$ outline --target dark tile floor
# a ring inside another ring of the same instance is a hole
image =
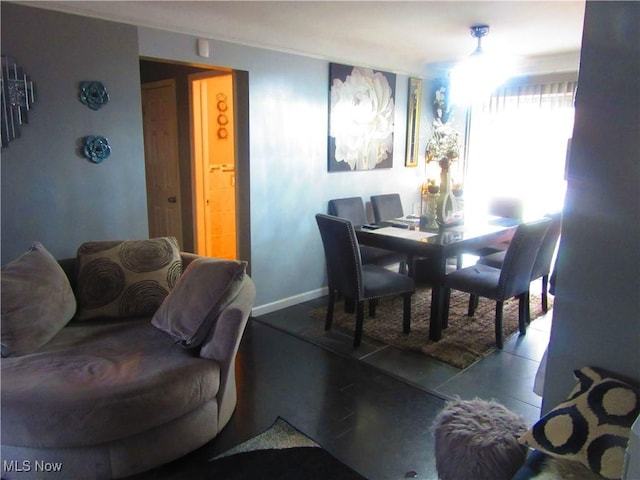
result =
[[[242,341],[237,361],[238,405],[232,419],[218,437],[197,451],[158,469],[133,477],[137,480],[164,479],[179,480],[207,478],[207,460],[266,430],[280,416],[313,439],[336,457],[368,478],[393,480],[405,478],[405,472],[416,471],[419,479],[433,480],[437,478],[430,425],[446,399],[457,395],[465,399],[477,397],[496,400],[522,415],[531,425],[538,419],[541,400],[532,391],[535,374],[549,338],[552,312],[532,323],[525,337],[515,335],[506,340],[503,351],[495,351],[463,371],[417,353],[405,351],[365,338],[357,351],[352,348],[352,333],[335,328],[325,333],[322,321],[311,316],[311,310],[324,305],[325,299],[317,299],[251,319]]]
[[[324,331],[324,322],[312,316],[310,311],[325,305],[326,300],[321,298],[257,317],[256,320],[290,333],[343,356],[357,359],[361,362],[375,367],[388,374],[426,391],[449,397],[459,396],[464,399],[479,397],[487,400],[494,399],[523,416],[529,424],[535,423],[540,416],[541,398],[533,392],[534,379],[543,354],[548,343],[551,326],[552,311],[531,323],[525,336],[516,334],[505,340],[503,351],[496,350],[471,366],[462,370],[432,359],[419,353],[402,350],[364,337],[361,348],[352,348],[353,332],[334,327],[330,332]]]
[[[407,471],[416,471],[419,479],[436,480],[433,439],[430,430],[434,417],[443,408],[445,400],[386,374],[377,368],[349,357],[336,354],[251,318],[242,341],[237,361],[238,403],[233,417],[217,438],[195,452],[162,467],[131,478],[137,480],[165,479],[178,480],[207,479],[207,460],[268,429],[277,418],[281,417],[321,445],[334,456],[370,479],[403,479]]]

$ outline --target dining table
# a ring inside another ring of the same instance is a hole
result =
[[[487,217],[444,228],[421,228],[418,219],[406,218],[355,227],[357,238],[360,244],[401,252],[408,255],[409,275],[415,275],[414,259],[421,258],[426,268],[421,273],[421,279],[431,285],[432,289],[429,323],[429,339],[436,342],[441,339],[443,326],[446,326],[444,284],[449,258],[459,259],[462,254],[501,243],[511,239],[519,222],[517,220],[498,217]]]

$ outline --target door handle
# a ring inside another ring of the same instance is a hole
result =
[[[174,196],[170,197],[166,200],[170,203],[177,203],[177,198]]]

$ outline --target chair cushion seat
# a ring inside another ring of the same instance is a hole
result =
[[[401,292],[411,292],[415,289],[413,279],[405,275],[400,274],[376,265],[363,265],[362,269],[364,290],[363,300],[397,294]]]
[[[480,264],[475,264],[477,265],[457,270],[446,275],[445,286],[449,288],[476,294],[480,296],[492,299],[499,299],[499,294],[498,287],[501,270],[496,268]]]
[[[220,376],[218,363],[197,357],[195,352],[176,346],[172,338],[151,325],[149,319],[134,321],[128,319],[100,324],[81,322],[67,325],[56,337],[35,353],[2,361],[2,444],[38,448],[58,448],[96,445],[137,434],[185,415],[217,395]]]

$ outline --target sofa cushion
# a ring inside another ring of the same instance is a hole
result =
[[[31,353],[46,343],[70,321],[76,310],[76,300],[66,275],[58,263],[40,242],[35,242],[27,252],[1,269],[1,357],[17,356]]]
[[[640,412],[640,390],[595,368],[586,367],[574,372],[577,384],[570,394],[567,400],[550,411],[520,438],[520,442],[554,457],[580,462],[594,472],[607,479],[619,479],[622,474],[624,453],[629,439],[631,426]]]
[[[177,284],[164,301],[153,317],[152,324],[169,335],[183,346],[188,348],[200,346],[207,336],[221,311],[236,297],[242,285],[245,275],[247,263],[242,261],[225,260],[205,257],[200,257],[189,264]]]
[[[78,320],[86,320],[100,317],[115,318],[129,318],[139,316],[152,316],[173,287],[182,273],[182,265],[177,240],[173,237],[163,237],[146,240],[136,240],[89,242],[82,244],[77,252],[78,266],[77,294],[78,298]]]
[[[2,444],[36,448],[71,447],[95,445],[135,435],[183,416],[216,397],[219,388],[220,372],[218,363],[197,357],[192,351],[177,347],[169,337],[152,326],[148,319],[97,320],[90,322],[71,322],[38,352],[26,356],[4,359],[1,365],[2,387],[0,400],[3,414],[1,426]]]

